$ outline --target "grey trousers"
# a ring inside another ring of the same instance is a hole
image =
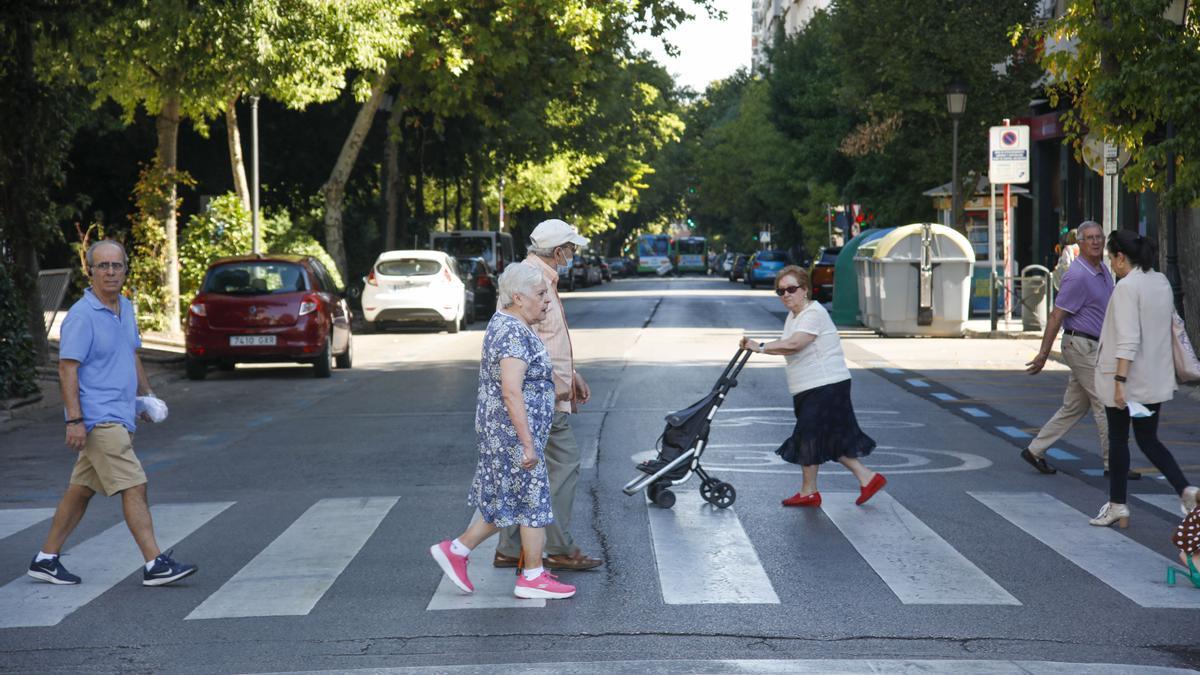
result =
[[[580,472],[581,454],[570,425],[568,412],[555,411],[544,455],[547,466],[549,485],[554,522],[545,528],[546,536],[545,555],[570,555],[576,548],[570,532],[571,514]],[[520,549],[519,526],[502,529],[496,549],[498,553],[516,558]]]
[[[1104,468],[1108,469],[1109,449],[1108,422],[1104,406],[1096,396],[1094,375],[1098,348],[1098,343],[1082,337],[1064,334],[1061,343],[1063,357],[1071,373],[1063,399],[1063,404],[1050,420],[1046,422],[1028,448],[1033,455],[1043,457],[1047,449],[1069,431],[1090,409],[1095,419],[1099,436],[1099,443]]]

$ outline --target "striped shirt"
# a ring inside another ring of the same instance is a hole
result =
[[[551,302],[544,319],[531,327],[544,344],[551,358],[556,397],[555,410],[568,413],[573,412],[574,373],[573,360],[573,351],[563,305],[557,292],[558,274],[556,269],[531,252],[525,261],[540,271],[548,286]]]

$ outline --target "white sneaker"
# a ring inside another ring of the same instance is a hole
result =
[[[1181,494],[1181,508],[1185,516],[1189,515],[1197,506],[1200,495],[1200,487],[1194,486],[1187,486]]]

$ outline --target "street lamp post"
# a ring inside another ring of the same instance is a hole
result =
[[[252,208],[251,212],[252,230],[252,253],[256,255],[261,252],[259,241],[259,157],[258,110],[259,96],[255,95],[250,97],[251,103],[252,159]]]
[[[1168,208],[1166,222],[1167,229],[1166,246],[1166,275],[1172,288],[1174,304],[1177,312],[1182,316],[1184,315],[1184,293],[1178,263],[1177,212],[1173,206]],[[1189,6],[1189,0],[1173,0],[1163,15],[1182,30],[1186,25]],[[1166,183],[1168,193],[1174,188],[1176,156],[1172,151],[1168,157]],[[1168,118],[1166,125],[1167,142],[1171,143],[1175,134],[1174,122]]]
[[[957,226],[961,204],[960,188],[958,173],[958,133],[959,121],[965,110],[967,99],[967,86],[963,82],[955,80],[946,87],[946,100],[947,110],[952,120],[953,128],[952,175],[952,198],[950,218],[950,226]]]

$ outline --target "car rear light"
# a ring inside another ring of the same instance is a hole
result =
[[[315,313],[320,307],[320,301],[318,296],[311,294],[304,297],[300,305],[299,316],[303,316],[311,313]]]
[[[372,268],[369,273],[366,279],[366,284],[373,286],[378,286],[377,282],[374,268]]]
[[[480,288],[490,288],[492,284],[489,278],[484,274],[479,274],[477,277],[477,286]]]
[[[206,317],[206,307],[204,303],[197,302],[193,302],[190,307],[190,312],[194,315],[200,317]]]
[[[442,267],[442,271],[446,281],[448,282],[452,281],[451,273],[448,267]]]
[[[762,267],[763,266],[762,262],[758,261],[756,261],[753,266],[753,268],[757,269]]]

